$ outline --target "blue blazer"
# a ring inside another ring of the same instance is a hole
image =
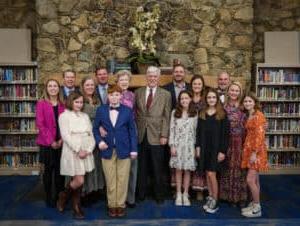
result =
[[[93,133],[96,141],[97,147],[102,140],[109,146],[106,150],[101,150],[100,153],[101,157],[105,159],[111,159],[113,150],[115,147],[117,156],[120,159],[124,159],[129,157],[131,152],[137,152],[137,137],[136,126],[134,120],[134,116],[133,112],[130,108],[120,104],[119,112],[117,120],[115,126],[113,126],[110,119],[109,110],[109,105],[107,104],[101,106],[97,108],[96,114],[93,127]],[[100,125],[107,131],[106,137],[101,137],[99,130]]]

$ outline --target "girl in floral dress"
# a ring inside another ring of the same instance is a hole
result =
[[[177,193],[176,196],[175,205],[180,206],[190,206],[190,201],[188,197],[188,192],[190,184],[190,172],[196,170],[196,163],[195,156],[196,158],[195,145],[196,132],[197,120],[197,115],[195,110],[190,103],[192,99],[192,94],[188,91],[181,91],[178,98],[178,103],[176,109],[172,113],[171,118],[170,129],[169,142],[171,154],[170,165],[171,168],[176,169],[176,189]],[[182,185],[184,189],[184,191],[182,195]],[[183,179],[183,186],[182,183],[182,177]]]
[[[261,217],[260,193],[259,172],[267,170],[267,150],[265,142],[265,136],[266,120],[264,115],[260,110],[260,106],[259,102],[257,98],[254,94],[250,92],[245,95],[242,101],[248,116],[245,127],[246,127],[246,135],[243,152],[241,167],[248,169],[247,178],[247,182],[250,189],[253,201],[247,207],[242,209],[242,215],[246,217]]]

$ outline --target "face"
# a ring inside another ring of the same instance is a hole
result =
[[[93,80],[92,79],[88,79],[88,81],[87,79],[83,85],[83,90],[86,95],[93,95],[95,91],[95,84]]]
[[[121,97],[121,93],[117,92],[112,92],[114,93],[109,93],[108,95],[109,103],[112,105],[118,105],[120,102]]]
[[[108,83],[108,74],[106,69],[99,69],[98,71],[97,69],[96,76],[98,83],[104,85]]]
[[[217,98],[216,93],[212,92],[209,92],[207,95],[207,103],[209,107],[213,107],[216,106],[217,102]]]
[[[180,103],[182,107],[186,109],[187,108],[188,108],[191,101],[191,98],[188,94],[184,93],[180,96]]]
[[[154,88],[154,87],[158,86],[159,80],[159,74],[158,76],[155,72],[151,72],[146,75],[147,84],[150,88]]]
[[[117,85],[123,90],[127,90],[129,86],[129,80],[130,80],[128,75],[124,75],[120,77],[119,78],[117,82]]]
[[[83,106],[83,98],[82,96],[78,98],[73,101],[73,111],[77,112],[81,111],[81,110]]]
[[[75,85],[75,81],[76,77],[74,73],[72,72],[65,72],[63,80],[64,85],[69,88],[73,88]]]
[[[226,90],[228,87],[230,82],[229,75],[227,73],[223,73],[219,75],[218,80],[218,87],[222,90]]]
[[[59,86],[56,81],[49,81],[47,85],[47,92],[49,96],[58,96],[59,92]]]
[[[201,92],[203,88],[203,84],[201,79],[199,78],[200,79],[195,79],[192,83],[192,89],[194,93],[199,93]]]
[[[183,82],[184,80],[185,75],[185,71],[183,67],[179,66],[178,66],[174,68],[173,74],[173,78],[175,81],[176,82]]]
[[[241,91],[239,86],[237,85],[232,85],[229,87],[228,94],[229,98],[232,100],[238,100],[239,96],[240,98]]]
[[[247,96],[246,96],[243,101],[244,108],[248,111],[252,111],[254,110],[255,102],[251,97]]]

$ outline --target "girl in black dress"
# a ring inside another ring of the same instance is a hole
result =
[[[228,147],[229,127],[229,123],[226,116],[226,113],[221,105],[219,97],[215,89],[209,88],[205,96],[206,107],[200,112],[199,117],[197,128],[196,139],[196,148],[197,152],[200,152],[200,155],[198,167],[199,173],[205,172],[207,180],[209,195],[206,202],[203,207],[204,210],[209,213],[215,213],[218,209],[218,183],[216,173],[221,167],[221,163],[225,159],[225,155]]]

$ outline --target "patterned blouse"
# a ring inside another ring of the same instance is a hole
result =
[[[134,107],[135,101],[135,97],[134,93],[128,90],[127,90],[122,93],[121,102],[120,100],[121,104],[122,104],[128,107],[129,107],[134,110],[135,106]]]
[[[265,133],[266,121],[265,117],[263,113],[259,111],[256,111],[253,116],[246,121],[245,129],[246,127],[246,136],[244,145],[242,161],[241,166],[243,168],[253,169],[259,171],[264,171],[268,169],[267,158],[267,149],[265,141]],[[256,153],[256,160],[254,163],[250,163],[250,158],[252,154],[252,153]]]
[[[230,123],[230,134],[233,135],[238,135],[244,138],[245,131],[245,127],[246,115],[240,108],[229,104],[225,104],[224,108],[227,114],[228,119]]]

